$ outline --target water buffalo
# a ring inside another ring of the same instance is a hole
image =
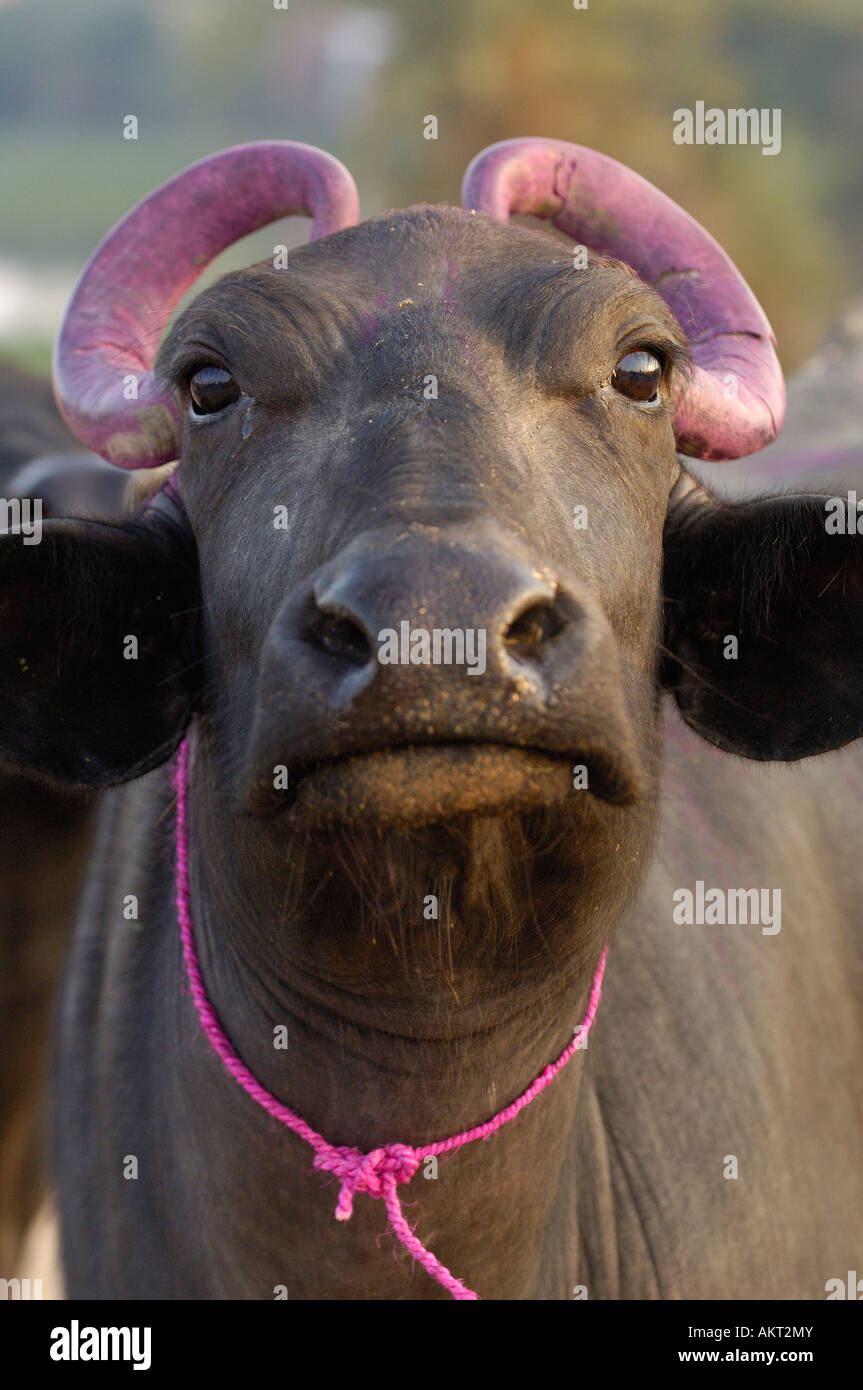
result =
[[[43,1106],[50,1011],[76,895],[88,851],[93,793],[56,786],[24,769],[14,771],[0,764],[0,1028],[4,1041],[0,1062],[0,1276],[12,1274],[22,1238],[46,1190]],[[35,525],[37,503],[41,517],[78,516],[121,517],[129,488],[123,476],[95,454],[83,449],[60,417],[48,381],[11,363],[0,361],[0,506],[14,509],[0,516],[0,527],[20,522],[23,503],[25,527]]]
[[[350,175],[322,151],[276,141],[222,152],[157,189],[105,239],[78,285],[57,343],[54,386],[80,439],[124,468],[181,460],[158,500],[121,525],[54,521],[37,547],[6,537],[0,551],[0,754],[64,784],[107,790],[63,990],[57,1040],[56,1165],[68,1294],[88,1298],[818,1298],[860,1263],[863,1103],[860,910],[863,864],[854,841],[863,766],[863,566],[857,530],[829,528],[817,495],[718,502],[679,457],[728,460],[765,446],[781,428],[785,395],[768,322],[739,274],[703,228],[630,170],[583,148],[533,139],[491,147],[470,166],[462,208],[418,206],[359,224]],[[173,305],[209,258],[253,227],[297,210],[314,216],[311,244],[217,281],[162,333]],[[576,247],[508,221],[513,211],[552,219]],[[391,1227],[396,1260],[378,1247]]]

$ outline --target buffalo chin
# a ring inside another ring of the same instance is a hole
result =
[[[494,744],[451,743],[380,750],[321,763],[292,778],[289,789],[275,793],[269,784],[255,783],[247,799],[247,808],[256,814],[280,814],[307,827],[343,825],[386,828],[427,825],[456,817],[494,815],[550,809],[585,794],[622,805],[635,800],[635,790],[617,765],[607,758],[564,757],[539,750]],[[573,789],[572,763],[582,761],[588,766],[590,791]]]

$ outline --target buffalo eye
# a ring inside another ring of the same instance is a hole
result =
[[[210,415],[220,412],[239,398],[240,389],[229,373],[220,367],[207,366],[196,370],[189,380],[189,390],[192,406],[192,413],[196,415]]]
[[[658,403],[659,397],[658,393],[662,378],[662,365],[654,354],[645,350],[637,350],[626,354],[618,363],[612,376],[611,383],[615,390],[633,400],[649,404]]]

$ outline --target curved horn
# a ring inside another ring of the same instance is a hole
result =
[[[101,242],[75,287],[55,344],[53,372],[55,394],[62,414],[78,438],[115,465],[131,469],[156,466],[176,457],[179,414],[172,398],[156,381],[151,371],[167,317],[187,289],[217,255],[240,238],[280,218],[301,213],[313,216],[312,239],[356,223],[359,202],[352,177],[339,161],[319,149],[301,143],[274,141],[234,146],[198,162],[163,184],[130,211]]]
[[[552,220],[561,230],[599,252],[626,262],[665,299],[688,337],[695,367],[693,381],[679,383],[674,419],[678,450],[688,455],[717,461],[736,458],[763,448],[779,434],[785,415],[785,387],[771,326],[747,284],[720,246],[696,221],[650,183],[617,161],[584,147],[551,139],[529,138],[504,141],[481,152],[468,167],[463,184],[463,205],[506,222],[511,213],[528,213]]]

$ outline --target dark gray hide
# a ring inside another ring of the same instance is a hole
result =
[[[0,1059],[0,1273],[11,1274],[21,1237],[46,1188],[44,1095],[51,1004],[89,843],[92,793],[54,787],[26,771],[12,772],[0,765],[0,1033],[4,1039]],[[8,363],[0,362],[0,498],[40,500],[44,517],[73,516],[120,517],[127,480],[97,456],[83,450],[59,418],[48,382]]]
[[[428,1299],[446,1296],[423,1272],[391,1256],[382,1206],[359,1196],[351,1223],[334,1222],[335,1188],[311,1170],[311,1153],[240,1091],[203,1040],[183,978],[174,902],[170,754],[192,716],[192,898],[205,980],[228,1035],[258,1078],[337,1144],[429,1141],[489,1117],[558,1054],[579,1017],[603,942],[611,940],[606,990],[590,1045],[516,1123],[401,1189],[420,1238],[481,1296],[509,1299],[618,1298],[821,1298],[828,1280],[859,1266],[863,1119],[859,817],[861,746],[810,758],[858,737],[863,727],[863,569],[857,537],[827,536],[817,498],[720,507],[679,469],[667,397],[683,344],[662,300],[612,262],[578,272],[551,238],[454,211],[416,208],[351,229],[292,253],[288,276],[265,266],[230,276],[203,294],[171,330],[160,364],[182,395],[203,364],[227,368],[244,394],[222,411],[187,422],[178,477],[188,520],[55,527],[35,560],[16,548],[2,560],[1,581],[38,591],[48,617],[29,653],[38,683],[22,695],[11,660],[29,633],[4,627],[6,742],[70,783],[130,783],[107,794],[65,984],[59,1035],[56,1164],[69,1295],[99,1298],[245,1298]],[[377,663],[376,634],[400,623],[487,628],[487,671]],[[676,924],[673,892],[706,886],[781,891],[781,929]],[[611,386],[616,361],[635,344],[658,353],[665,367],[660,406],[647,411]],[[273,767],[290,768],[290,797],[273,800]],[[143,661],[121,661],[126,632],[139,633]],[[572,764],[588,767],[589,790],[573,789]],[[727,634],[740,638],[736,663],[722,656]],[[273,1049],[274,1028],[286,1024],[289,1050]],[[273,528],[276,506],[287,506],[288,531]]]

